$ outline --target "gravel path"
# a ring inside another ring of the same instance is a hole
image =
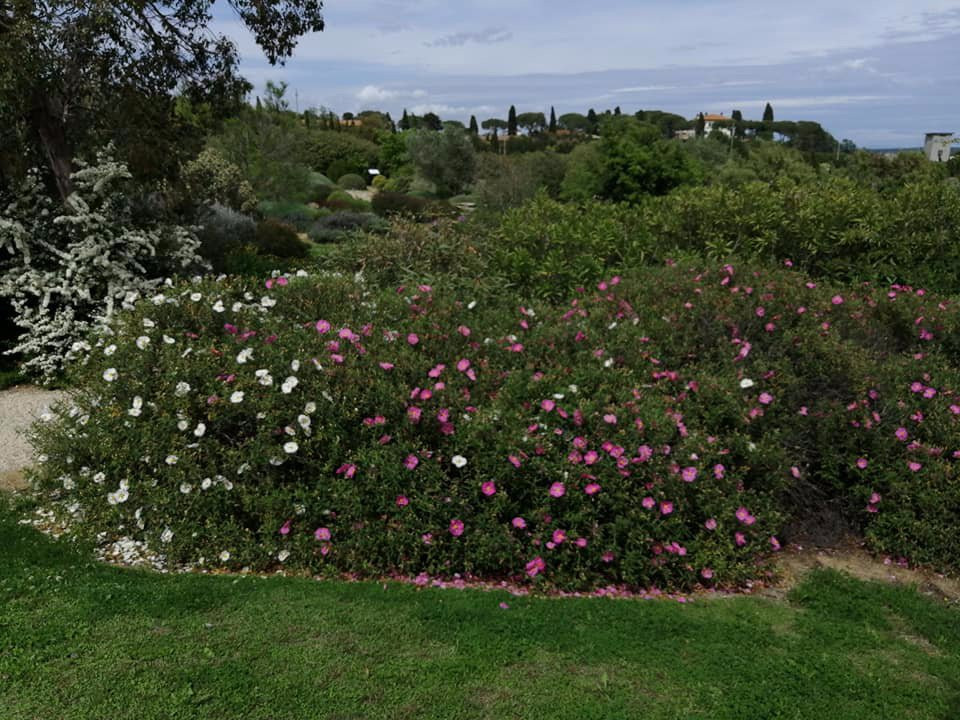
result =
[[[21,470],[32,462],[32,450],[22,434],[36,418],[58,400],[66,395],[63,391],[47,390],[34,386],[24,385],[0,391],[0,489],[15,489],[24,487]]]

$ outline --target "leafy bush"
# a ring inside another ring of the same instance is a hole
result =
[[[336,185],[345,190],[366,190],[367,186],[365,180],[359,174],[346,174],[339,178]]]
[[[330,194],[324,202],[322,206],[335,211],[348,210],[358,212],[369,212],[372,210],[371,203],[361,199],[355,198],[343,190],[336,190]]]
[[[505,156],[483,154],[478,157],[475,186],[475,192],[479,205],[488,209],[501,210],[519,205],[531,199],[542,188],[552,197],[559,197],[568,161],[568,157],[554,152],[538,152]]]
[[[197,252],[200,242],[189,229],[151,218],[151,213],[135,213],[133,179],[125,166],[103,154],[96,165],[83,166],[72,175],[75,191],[64,204],[47,195],[37,173],[30,173],[13,198],[0,198],[0,299],[7,298],[15,310],[15,322],[22,331],[13,350],[24,355],[23,369],[38,373],[48,379],[60,371],[93,328],[103,325],[121,305],[132,303],[140,294],[157,288],[167,277],[201,271],[207,266]]]
[[[398,193],[406,193],[411,189],[413,181],[413,175],[399,174],[388,178],[381,190]]]
[[[216,204],[248,215],[256,208],[257,198],[252,186],[244,177],[240,168],[226,159],[214,149],[205,149],[193,160],[183,166],[180,177],[186,200],[195,205],[208,206]]]
[[[389,180],[383,174],[374,176],[371,182],[372,187],[376,190],[382,190]]]
[[[360,213],[349,211],[343,211],[332,214],[320,219],[312,225],[308,232],[312,241],[319,243],[330,243],[343,241],[352,233],[359,231],[379,232],[387,229],[387,223],[375,214],[369,213]]]
[[[312,224],[316,220],[330,211],[301,203],[286,201],[264,201],[259,204],[258,209],[264,217],[274,219],[294,227],[299,232],[305,232]]]
[[[332,131],[320,131],[311,134],[307,154],[310,164],[330,178],[338,177],[350,173],[364,173],[370,168],[375,166],[379,152],[378,145],[349,133]]]
[[[374,212],[383,217],[400,214],[407,214],[418,218],[425,213],[429,203],[427,199],[384,190],[377,193],[372,200],[372,207]]]
[[[295,228],[275,219],[269,218],[258,223],[256,227],[255,245],[260,253],[280,258],[306,258],[309,252],[309,248],[299,237]]]
[[[459,128],[448,126],[441,132],[421,130],[406,133],[407,150],[419,176],[433,185],[437,194],[446,197],[459,193],[472,180],[475,164],[475,151],[469,137]]]
[[[199,227],[197,233],[200,243],[198,253],[208,262],[215,273],[227,272],[229,258],[236,253],[245,245],[254,243],[256,235],[256,224],[251,217],[241,214],[221,205],[216,204],[202,211],[198,219]]]
[[[897,287],[889,293],[816,286],[800,273],[728,266],[724,268],[655,268],[607,281],[563,307],[521,306],[508,292],[468,295],[422,285],[376,292],[338,276],[273,278],[266,288],[242,282],[192,284],[137,304],[76,370],[76,408],[60,407],[53,421],[34,427],[37,449],[47,457],[33,477],[48,496],[74,508],[76,529],[88,537],[133,535],[176,560],[228,568],[305,568],[322,573],[472,574],[582,589],[615,583],[672,589],[740,583],[763,574],[765,556],[779,548],[785,519],[802,521],[830,507],[861,528],[875,549],[942,566],[958,566],[955,522],[960,496],[955,479],[960,422],[957,311],[938,298]]]

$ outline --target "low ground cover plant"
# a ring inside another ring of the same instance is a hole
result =
[[[44,461],[33,474],[38,486],[75,515],[77,531],[92,537],[135,536],[176,561],[231,568],[287,566],[322,573],[507,576],[558,587],[735,585],[764,573],[764,558],[781,546],[784,523],[832,504],[880,550],[941,566],[957,565],[955,519],[960,503],[954,468],[960,456],[956,312],[950,301],[900,286],[884,291],[820,287],[801,273],[729,266],[709,268],[657,267],[574,293],[569,305],[529,305],[508,292],[470,295],[462,290],[416,285],[375,292],[354,278],[297,274],[260,281],[195,282],[137,302],[75,369],[76,398],[33,431]]]

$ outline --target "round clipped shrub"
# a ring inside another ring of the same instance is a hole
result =
[[[365,190],[367,186],[365,180],[359,174],[350,173],[342,176],[338,179],[337,184],[339,187],[345,190]]]
[[[47,458],[31,475],[49,499],[73,510],[76,531],[102,540],[132,534],[174,561],[210,567],[307,569],[322,573],[475,575],[581,589],[618,584],[668,589],[734,585],[764,574],[764,559],[781,546],[783,523],[833,510],[864,533],[875,549],[942,566],[958,566],[955,519],[960,509],[956,472],[960,432],[957,312],[941,299],[899,287],[883,292],[818,287],[800,273],[729,267],[707,269],[649,268],[624,281],[613,277],[564,306],[528,305],[507,292],[465,296],[427,285],[377,291],[339,275],[281,276],[263,282],[193,283],[137,303],[75,369],[76,396],[33,430],[36,449]]]
[[[344,210],[351,210],[357,212],[371,212],[371,203],[359,198],[355,198],[343,190],[336,190],[330,194],[324,202],[323,206],[335,211]]]
[[[216,273],[226,272],[228,265],[228,259],[245,245],[254,243],[257,231],[256,224],[253,219],[221,205],[215,204],[199,214],[197,235],[200,241],[199,254],[210,263],[212,270]]]
[[[311,193],[311,198],[314,203],[322,204],[329,198],[332,193],[336,191],[336,187],[332,185],[317,185],[312,188]]]
[[[255,245],[260,253],[280,258],[305,258],[309,253],[309,248],[299,237],[295,228],[283,222],[269,218],[258,223],[256,227]]]
[[[382,174],[380,175],[375,175],[371,182],[372,187],[377,190],[382,190],[389,180]]]

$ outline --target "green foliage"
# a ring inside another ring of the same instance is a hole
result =
[[[544,189],[552,197],[558,197],[567,171],[568,157],[551,151],[504,156],[483,154],[478,157],[475,181],[475,195],[480,206],[497,211],[522,204],[532,198],[539,190]]]
[[[312,167],[331,177],[339,177],[350,173],[363,174],[371,167],[375,167],[380,152],[378,146],[373,142],[346,132],[321,131],[310,134],[306,155]]]
[[[256,234],[256,224],[251,217],[238,213],[230,208],[215,204],[203,211],[198,218],[199,228],[197,234],[200,241],[198,252],[210,265],[213,272],[219,274],[227,271],[230,257],[240,251],[243,246],[254,243]]]
[[[428,199],[384,190],[373,196],[372,203],[373,212],[382,217],[404,214],[420,218],[426,211],[429,204]]]
[[[258,209],[262,216],[269,219],[273,219],[291,226],[299,232],[304,232],[317,219],[329,211],[301,203],[286,201],[264,201],[259,204]],[[321,196],[329,191],[321,190],[317,196]],[[325,187],[319,185],[318,190]]]
[[[374,190],[383,190],[388,181],[387,177],[381,174],[374,176],[371,182],[371,184]]]
[[[180,176],[185,202],[197,205],[208,205],[218,204],[241,213],[249,214],[256,208],[257,198],[252,186],[244,177],[240,168],[228,161],[217,152],[211,149],[206,149],[182,168]]]
[[[269,218],[258,223],[256,227],[255,245],[259,253],[279,258],[305,258],[308,254],[308,246],[298,236],[296,229],[292,226],[275,219]]]
[[[344,190],[366,190],[367,185],[364,179],[361,175],[353,174],[347,174],[340,177],[337,182],[337,185]]]
[[[577,145],[570,154],[568,167],[563,180],[561,193],[564,198],[577,202],[583,202],[596,199],[602,196],[604,189],[603,181],[604,175],[604,155],[598,143],[594,142],[588,142]]]
[[[319,219],[312,225],[308,231],[309,238],[317,243],[333,243],[342,242],[350,237],[355,231],[383,232],[388,226],[379,216],[371,213],[360,213],[349,211],[341,211]]]
[[[506,278],[508,284],[524,296],[556,300],[567,296],[577,287],[596,283],[612,268],[634,267],[647,259],[652,244],[642,225],[640,213],[631,207],[594,202],[564,204],[552,200],[541,192],[534,200],[518,208],[508,210],[492,233],[489,252],[494,270]]]
[[[398,173],[402,168],[410,163],[410,159],[406,145],[406,135],[402,132],[381,137],[377,168],[384,174],[392,176]]]
[[[333,211],[348,210],[359,212],[369,212],[372,210],[371,203],[363,199],[355,198],[343,190],[335,190],[326,199],[323,203],[323,207],[328,208]]]
[[[460,130],[453,128],[447,128],[439,133],[422,130],[409,133],[406,140],[408,153],[419,175],[436,186],[436,194],[447,197],[460,193],[473,177],[475,162],[475,152],[470,138]]]

